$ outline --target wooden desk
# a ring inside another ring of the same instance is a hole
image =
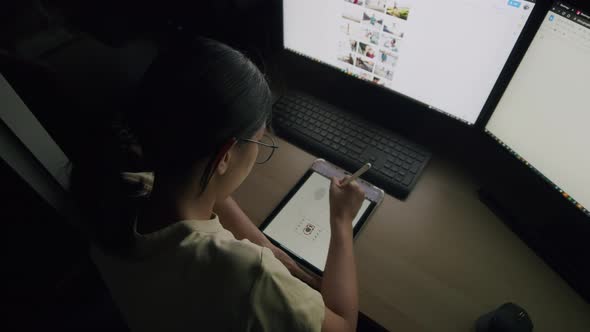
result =
[[[590,306],[494,215],[478,200],[476,183],[451,163],[434,157],[426,169],[413,192],[405,202],[388,196],[357,237],[355,247],[359,277],[360,307],[363,312],[391,331],[473,331],[473,324],[476,318],[506,302],[511,301],[523,306],[532,317],[536,332],[590,332]],[[280,141],[281,147],[270,162],[264,165],[257,165],[250,176],[234,196],[254,222],[260,224],[278,204],[310,166],[315,157],[284,141]]]

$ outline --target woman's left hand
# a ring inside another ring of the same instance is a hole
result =
[[[321,277],[303,270],[289,255],[279,248],[274,245],[270,248],[276,258],[284,264],[291,274],[304,282],[313,288],[319,291],[321,288]]]
[[[261,246],[269,248],[273,253],[275,257],[285,265],[292,275],[298,278],[312,287],[317,290],[321,290],[321,278],[305,271],[289,256],[285,252],[273,245],[259,229],[241,209],[231,196],[226,199],[216,203],[214,210],[218,215],[220,221],[224,228],[230,231],[238,240],[247,239]]]

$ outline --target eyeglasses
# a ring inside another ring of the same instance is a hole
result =
[[[265,134],[260,141],[250,139],[246,139],[240,138],[239,140],[257,144],[261,147],[259,150],[258,155],[256,161],[257,164],[263,164],[269,161],[274,153],[275,150],[279,148],[279,147],[276,143],[275,139],[271,136],[267,134]]]

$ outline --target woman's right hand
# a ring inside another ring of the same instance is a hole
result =
[[[358,312],[358,291],[355,262],[354,258],[352,222],[361,208],[365,195],[357,182],[352,182],[346,185],[342,185],[343,179],[332,178],[330,189],[330,214],[331,234],[328,255],[323,276],[321,293],[326,306],[325,317],[322,327],[322,332],[343,331],[356,331]]]
[[[342,226],[340,225],[347,224],[352,226],[352,222],[356,216],[362,205],[365,195],[364,191],[363,191],[355,180],[346,185],[341,185],[348,177],[341,179],[334,177],[333,176],[330,188],[330,217],[331,227]]]

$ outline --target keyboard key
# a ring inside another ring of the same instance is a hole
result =
[[[355,145],[363,149],[367,147],[367,144],[365,142],[358,140],[354,142]]]
[[[359,155],[365,150],[363,149],[362,149],[356,145],[351,145],[350,148],[352,151]]]
[[[402,181],[403,184],[407,186],[411,183],[413,179],[413,175],[410,173],[406,175]]]
[[[300,133],[301,132],[306,135],[317,141],[321,141],[322,140],[322,136],[307,129],[300,129]]]

